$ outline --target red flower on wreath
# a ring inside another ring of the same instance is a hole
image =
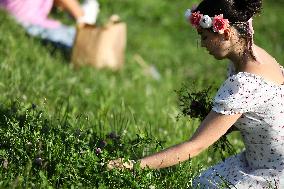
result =
[[[223,14],[219,15],[218,15],[213,18],[213,24],[212,22],[214,32],[219,32],[217,33],[223,34],[226,29],[228,29],[229,25],[229,23],[228,19],[224,19],[223,16]]]
[[[203,15],[198,12],[200,11],[196,12],[195,12],[191,14],[190,19],[190,23],[191,23],[194,28],[195,26],[195,28],[199,26],[200,20],[201,20]]]

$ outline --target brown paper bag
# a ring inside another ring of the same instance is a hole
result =
[[[77,67],[84,65],[91,65],[97,68],[110,68],[114,70],[121,68],[124,62],[124,55],[126,46],[127,36],[127,31],[126,24],[119,21],[119,17],[113,15],[105,26],[99,27],[88,25],[78,27],[74,46],[72,52],[71,62]]]

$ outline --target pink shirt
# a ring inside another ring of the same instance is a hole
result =
[[[5,9],[12,15],[16,18],[16,20],[23,24],[28,24],[37,25],[41,26],[45,28],[55,28],[60,26],[60,22],[53,20],[48,18],[48,14],[49,14],[53,5],[53,0],[0,0],[0,7],[2,7]]]

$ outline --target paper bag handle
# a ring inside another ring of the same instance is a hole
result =
[[[121,22],[121,18],[117,15],[115,14],[111,16],[105,26],[106,27],[116,24],[120,22]]]

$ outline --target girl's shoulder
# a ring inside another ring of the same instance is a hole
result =
[[[227,72],[227,79],[224,83],[223,85],[236,85],[240,84],[244,86],[248,86],[253,88],[258,87],[264,87],[283,88],[284,90],[284,82],[283,85],[276,84],[276,83],[267,79],[260,75],[253,73],[242,71],[244,72],[236,72],[234,66],[232,62],[231,61],[228,65]],[[281,65],[277,63],[277,64],[282,72],[283,78],[284,76],[284,67]],[[250,86],[253,85],[255,86]]]

